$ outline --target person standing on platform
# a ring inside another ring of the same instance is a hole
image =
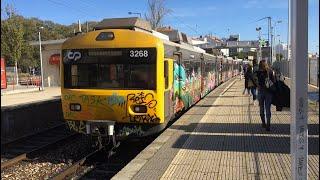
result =
[[[275,83],[275,79],[272,71],[265,60],[261,60],[259,64],[259,71],[257,72],[258,82],[258,97],[260,109],[260,115],[262,123],[262,127],[267,129],[265,130],[270,131],[271,111],[271,106],[273,93],[271,89],[272,89],[272,85]],[[266,124],[265,119],[266,117],[267,122]]]
[[[244,83],[245,87],[243,91],[243,94],[247,93],[246,92],[247,90],[248,95],[250,95],[250,91],[248,87],[248,82],[247,78],[245,78],[245,82]],[[244,76],[244,78],[246,74],[248,69],[248,64],[244,64],[243,68],[243,72]]]
[[[255,80],[254,79],[253,73],[253,69],[251,64],[248,64],[247,66],[247,70],[245,76],[245,80],[247,81],[247,85],[248,91],[250,91],[253,97],[253,105],[255,105],[256,95],[256,90],[257,84]]]

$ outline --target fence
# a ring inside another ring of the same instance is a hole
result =
[[[313,85],[319,87],[319,57],[315,58],[313,58],[308,60],[308,83]],[[291,61],[283,60],[281,61],[277,61],[273,63],[273,67],[280,69],[284,76],[289,77],[291,77],[291,72],[290,67]]]

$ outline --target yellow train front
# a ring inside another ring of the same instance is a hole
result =
[[[61,75],[62,79],[62,102],[64,118],[68,123],[69,127],[74,130],[82,133],[101,136],[116,135],[116,137],[135,136],[145,136],[162,130],[166,124],[165,120],[164,99],[165,91],[167,95],[173,87],[164,87],[165,82],[164,71],[164,56],[163,43],[158,38],[146,33],[125,29],[102,29],[78,35],[63,42],[62,51]],[[170,78],[171,84],[174,80]]]

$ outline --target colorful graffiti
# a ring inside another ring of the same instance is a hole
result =
[[[62,105],[64,110],[63,109],[65,119],[81,120],[94,119],[108,119],[112,118],[116,116],[115,113],[116,112],[120,114],[125,114],[126,109],[124,107],[126,103],[126,101],[125,97],[121,96],[116,93],[111,94],[113,95],[107,96],[91,95],[87,95],[79,94],[81,95],[73,94],[65,94],[63,97],[63,101]],[[69,107],[70,103],[79,103],[81,106],[82,111],[70,111]]]
[[[205,78],[205,82],[204,80],[205,84],[204,89],[204,93],[207,94],[212,90],[214,89],[216,84],[215,77],[215,73],[211,72],[208,72],[206,77]]]
[[[126,101],[124,97],[123,96],[119,96],[117,93],[113,93],[111,96],[107,97],[107,103],[111,106],[117,105],[122,107],[123,106],[125,105]]]
[[[184,66],[176,63],[174,65],[174,98],[175,100],[174,105],[175,103],[174,111],[175,113],[184,109],[188,107],[195,102],[199,100],[200,100],[201,88],[201,80],[202,76],[201,75],[200,68],[196,69],[191,69],[188,74]]]

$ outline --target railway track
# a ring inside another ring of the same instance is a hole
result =
[[[1,171],[4,169],[14,165],[21,161],[29,159],[27,158],[32,158],[33,155],[38,154],[42,151],[60,143],[70,138],[77,136],[77,133],[69,132],[66,128],[64,124],[58,126],[51,128],[43,132],[37,133],[33,135],[22,138],[2,145],[1,150]]]
[[[129,162],[140,152],[156,138],[154,137],[149,137],[149,138],[130,140],[122,142],[118,148],[116,149],[116,153],[111,156],[108,156],[110,150],[102,149],[98,149],[88,154],[78,161],[74,163],[67,168],[50,178],[54,180],[69,179],[79,179],[83,180],[94,179],[110,179],[119,171]]]

